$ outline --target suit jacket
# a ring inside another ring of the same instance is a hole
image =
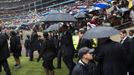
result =
[[[10,52],[8,47],[8,43],[7,39],[8,41],[8,36],[3,33],[0,33],[0,60],[5,59],[6,59],[10,56]]]
[[[68,31],[67,31],[63,33],[61,37],[61,49],[63,53],[63,56],[73,56],[74,54],[74,50],[75,50],[73,45],[72,36],[70,32]]]
[[[41,52],[39,58],[41,58],[42,56],[43,60],[53,60],[56,56],[56,50],[53,39],[49,38],[50,39],[44,39],[42,45]]]
[[[130,52],[130,46],[131,48],[130,42],[130,38],[128,37],[123,41],[124,42],[120,44],[123,46],[125,52],[125,56],[124,54],[126,61],[125,61],[127,66],[128,67],[126,67],[129,72],[130,67],[129,69],[130,61],[130,54],[129,56]]]
[[[126,52],[127,55],[129,53],[130,45],[130,38],[128,37],[122,42],[124,43],[121,43]]]
[[[134,37],[130,39],[130,48],[128,56],[129,63],[129,67],[128,65],[129,68],[129,71],[132,72],[134,72]]]
[[[31,37],[31,49],[34,50],[38,50],[38,34],[36,32],[32,32]]]
[[[15,52],[19,53],[18,52],[20,53],[22,48],[20,38],[19,36],[12,36],[10,39],[10,49],[11,51],[17,53]]]

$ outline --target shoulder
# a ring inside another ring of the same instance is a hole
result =
[[[80,64],[76,64],[72,72],[72,75],[82,75],[79,73],[83,70],[82,69]]]
[[[79,63],[77,63],[74,68],[73,71],[78,72],[80,72],[82,69],[82,65]]]

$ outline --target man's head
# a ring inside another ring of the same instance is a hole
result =
[[[126,30],[122,30],[121,29],[120,34],[121,39],[124,39],[127,35],[127,31]]]
[[[63,24],[62,28],[61,26],[62,32],[64,32],[68,30],[68,26],[65,24]]]
[[[94,49],[90,49],[86,47],[84,47],[80,49],[78,53],[80,59],[84,59],[89,61],[93,59],[93,56],[92,55],[94,51]]]
[[[28,40],[30,37],[30,35],[27,35]]]
[[[129,30],[129,35],[132,36],[134,35],[134,30]]]

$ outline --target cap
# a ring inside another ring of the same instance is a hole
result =
[[[79,58],[82,58],[84,54],[89,53],[93,53],[94,51],[94,49],[91,49],[87,47],[84,47],[80,49],[78,53]]]

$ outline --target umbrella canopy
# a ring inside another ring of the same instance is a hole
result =
[[[78,10],[81,12],[85,12],[89,11],[85,8]]]
[[[112,2],[114,0],[107,0],[107,2]]]
[[[57,24],[52,25],[48,27],[45,31],[49,32],[52,31],[58,31],[62,26],[62,24],[61,23],[57,23]]]
[[[92,6],[89,8],[89,12],[95,11],[96,10],[100,10],[102,8]]]
[[[55,10],[51,10],[49,11],[44,13],[41,15],[45,16],[52,13],[59,13],[59,11]]]
[[[88,39],[98,38],[102,38],[109,37],[113,35],[119,34],[119,31],[116,29],[112,27],[107,27],[101,26],[103,27],[96,27],[89,30],[83,35],[83,38]]]
[[[53,13],[49,14],[45,16],[41,19],[41,21],[48,22],[73,22],[77,21],[73,16],[67,13]]]
[[[79,12],[73,16],[76,18],[86,18],[86,14],[87,13]]]
[[[121,12],[125,12],[130,10],[127,8],[120,8],[119,11]]]
[[[109,4],[105,3],[98,3],[93,6],[98,7],[102,9],[109,8],[111,6]]]

